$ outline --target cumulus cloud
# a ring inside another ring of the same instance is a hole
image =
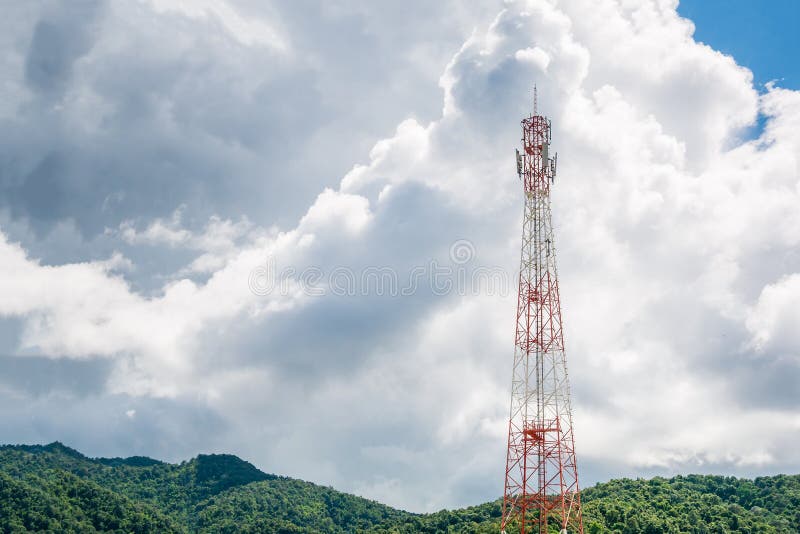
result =
[[[797,312],[800,308],[800,273],[795,273],[767,286],[762,291],[755,305],[750,310],[746,324],[752,333],[754,346],[760,352],[767,352],[776,354],[783,357],[790,357],[796,360],[800,354],[800,338],[798,334],[800,330],[800,317]]]
[[[90,128],[113,128],[116,141],[77,163],[82,143],[50,152],[33,143],[4,177],[62,184],[82,175],[74,169],[116,169],[122,176],[98,192],[111,203],[141,199],[103,220],[104,238],[123,253],[79,262],[39,261],[6,233],[0,243],[3,295],[0,313],[22,325],[16,358],[68,358],[79,366],[102,360],[92,397],[114,399],[97,417],[115,418],[115,437],[146,428],[161,430],[175,417],[226,430],[212,437],[183,428],[175,451],[228,450],[251,458],[262,468],[323,482],[415,510],[472,504],[501,492],[515,294],[432,291],[428,270],[414,293],[401,297],[370,292],[357,297],[332,293],[324,275],[343,267],[354,273],[385,267],[402,278],[434,261],[447,265],[452,242],[468,238],[476,253],[469,266],[494,266],[515,277],[522,207],[512,156],[521,116],[532,108],[532,81],[539,83],[540,108],[554,120],[554,146],[561,154],[553,201],[579,456],[585,482],[618,475],[698,471],[758,474],[797,465],[799,352],[797,325],[800,218],[798,93],[772,85],[759,96],[747,69],[692,38],[692,24],[675,14],[676,2],[565,1],[521,1],[454,13],[459,34],[435,75],[441,95],[423,91],[376,122],[337,118],[349,106],[328,103],[308,114],[308,93],[341,97],[344,86],[359,91],[370,114],[383,112],[384,65],[346,85],[311,67],[324,54],[312,31],[287,10],[273,6],[258,14],[271,33],[254,23],[243,33],[236,20],[253,7],[243,3],[117,3],[100,28],[100,44],[71,48],[71,81],[60,82],[64,99],[80,84],[107,115]],[[187,43],[167,59],[135,58],[129,47],[141,40],[139,25],[117,41],[115,9],[163,28],[178,27]],[[319,26],[330,32],[359,22],[367,41],[380,48],[393,32],[380,10],[333,5],[321,10]],[[351,161],[329,147],[333,129],[292,130],[298,108],[304,117],[329,117],[340,127],[361,123],[365,137],[380,123],[390,135],[368,145],[359,137],[344,151]],[[154,294],[142,294],[133,281],[150,258],[144,250],[189,254]],[[168,86],[152,94],[142,85],[120,90],[107,51]],[[269,54],[280,75],[264,75],[248,33],[292,36],[281,55]],[[176,177],[176,186],[158,197],[160,212],[143,205],[152,189],[115,194],[114,189],[152,175]],[[256,176],[263,150],[274,161],[263,187],[276,195],[261,206],[247,197],[253,185],[242,186],[236,199],[225,196]],[[253,292],[252,273],[271,270],[288,273],[279,291]],[[401,69],[432,50],[421,27],[420,44],[387,61]],[[215,19],[232,38],[228,45],[198,37]],[[257,116],[272,127],[254,128],[248,111],[283,96],[289,99]],[[67,203],[46,211],[58,219],[82,216]],[[767,122],[759,138],[743,136],[760,112]],[[358,53],[351,60],[330,66],[337,73],[360,70]],[[161,453],[170,433],[156,444],[139,443],[136,453]],[[337,178],[324,177],[326,155],[340,162]],[[311,273],[323,295],[308,293],[303,273]],[[23,397],[39,390],[5,386],[0,392]],[[31,220],[33,203],[23,204],[12,219]],[[425,101],[431,117],[414,116],[412,104]],[[210,56],[200,62],[190,51],[198,42]],[[22,123],[45,112],[20,110]],[[192,208],[195,203],[211,205],[214,216]],[[234,96],[242,107],[218,104]],[[98,157],[110,149],[117,159]]]
[[[236,222],[213,215],[204,228],[196,233],[184,227],[181,220],[184,206],[174,212],[169,220],[158,218],[152,221],[142,230],[138,230],[133,221],[128,220],[121,223],[117,232],[106,228],[106,234],[117,236],[130,245],[162,245],[172,248],[182,248],[193,251],[201,251],[201,255],[194,258],[189,266],[179,272],[179,275],[194,273],[212,273],[221,268],[238,253],[241,243],[246,240],[251,242],[258,238],[253,233],[253,226],[246,217]]]
[[[117,358],[118,366],[110,387],[116,391],[139,394],[172,395],[184,389],[191,374],[193,341],[206,324],[221,318],[231,320],[242,314],[257,314],[292,306],[292,301],[302,295],[295,290],[257,301],[246,283],[250,271],[262,258],[262,249],[254,248],[241,250],[200,287],[188,279],[177,280],[167,285],[157,297],[147,298],[135,293],[124,279],[109,271],[120,262],[113,260],[54,266],[48,266],[28,257],[18,244],[10,243],[3,237],[0,246],[2,261],[4,298],[0,310],[3,315],[25,316],[25,328],[19,344],[22,349],[33,349],[53,357],[89,358],[97,356]],[[293,238],[284,235],[274,239],[270,246],[277,250]]]

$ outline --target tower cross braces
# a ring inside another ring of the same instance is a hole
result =
[[[522,120],[522,153],[516,152],[517,171],[524,189],[524,211],[516,322],[515,344],[501,533],[513,529],[521,534],[532,533],[546,534],[549,526],[563,534],[584,533],[581,506],[563,331],[550,200],[550,191],[556,177],[557,155],[550,157],[551,121],[538,113],[535,93],[533,114]]]

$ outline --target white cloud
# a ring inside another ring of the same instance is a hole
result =
[[[755,305],[751,309],[746,322],[748,329],[752,332],[754,347],[760,351],[768,351],[782,357],[791,357],[800,365],[800,273],[794,273],[764,287]]]
[[[164,244],[172,246],[186,245],[189,240],[194,236],[189,231],[180,227],[181,219],[181,208],[174,211],[171,221],[165,221],[158,219],[150,223],[144,231],[137,231],[132,221],[126,221],[121,223],[119,231],[121,239],[130,244]],[[111,233],[108,229],[106,233]]]
[[[243,314],[261,314],[293,306],[303,295],[292,282],[287,292],[258,299],[248,287],[249,272],[264,259],[263,247],[268,246],[274,251],[296,246],[295,237],[283,233],[271,240],[257,241],[258,247],[240,249],[202,285],[183,279],[169,283],[158,296],[147,298],[136,294],[123,279],[110,273],[117,261],[105,261],[55,266],[45,266],[27,257],[20,245],[9,243],[3,235],[0,244],[4,298],[0,307],[0,314],[25,317],[26,325],[20,347],[56,357],[87,358],[101,356],[114,358],[120,363],[111,387],[114,391],[145,395],[173,395],[191,388],[192,354],[197,348],[193,341],[205,327],[217,320],[232,320]]]
[[[170,220],[157,219],[153,221],[143,230],[137,230],[135,224],[130,220],[122,222],[117,231],[106,229],[106,235],[118,236],[127,243],[133,245],[163,245],[173,248],[182,248],[202,252],[202,254],[194,259],[189,266],[177,273],[180,277],[192,273],[212,273],[224,267],[226,263],[238,254],[240,245],[245,242],[250,243],[258,240],[258,233],[263,231],[255,229],[247,218],[243,217],[237,222],[212,216],[200,233],[195,233],[182,226],[182,220],[183,206],[174,211]]]
[[[543,72],[546,72],[550,61],[550,56],[542,49],[538,47],[528,48],[518,50],[514,56],[520,62],[526,61],[530,62]]]
[[[370,221],[371,216],[367,199],[361,196],[338,192],[326,188],[317,198],[299,224],[299,229],[318,232],[331,228],[335,230],[342,228],[350,234],[358,234]]]

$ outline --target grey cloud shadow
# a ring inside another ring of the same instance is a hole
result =
[[[96,24],[104,3],[100,0],[76,0],[66,3],[56,3],[39,21],[34,28],[25,64],[25,79],[29,87],[46,98],[60,98],[72,77],[74,62],[91,49],[96,28]]]
[[[77,360],[62,358],[55,359],[43,356],[20,356],[0,355],[0,383],[6,389],[18,392],[30,397],[39,397],[59,393],[80,398],[101,393],[104,389],[106,381],[112,369],[113,362],[106,359]]]

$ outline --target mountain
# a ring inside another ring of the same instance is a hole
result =
[[[58,442],[47,445],[0,445],[0,533],[40,532],[191,533],[385,533],[497,533],[501,504],[500,500],[465,509],[424,514],[414,514],[304,481],[263,473],[251,464],[231,455],[204,455],[175,465],[144,457],[116,458],[90,458]],[[635,480],[623,479],[600,484],[583,491],[586,533],[603,533],[800,533],[800,476],[762,477],[752,480],[729,477],[689,475],[666,479]]]

